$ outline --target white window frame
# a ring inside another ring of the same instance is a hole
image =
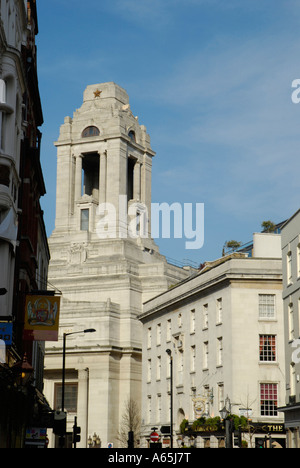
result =
[[[259,294],[259,319],[262,320],[272,320],[276,319],[276,295],[274,294],[269,294],[265,293],[267,294]],[[270,301],[272,297],[273,301]],[[269,303],[268,301],[269,298]],[[266,310],[261,310],[264,309]]]

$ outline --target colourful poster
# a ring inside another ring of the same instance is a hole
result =
[[[58,341],[59,316],[60,304],[60,297],[56,296],[48,296],[28,295],[26,299],[24,333],[24,340],[33,341]]]

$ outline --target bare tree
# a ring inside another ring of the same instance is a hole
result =
[[[140,408],[136,401],[129,397],[125,403],[121,421],[120,425],[120,429],[117,435],[117,439],[120,443],[121,447],[126,448],[128,445],[128,435],[131,430],[134,434],[134,447],[137,447],[139,445],[141,424],[141,417]]]
[[[252,412],[251,408],[255,402],[256,402],[257,398],[255,398],[252,400],[249,399],[249,395],[247,393],[246,403],[241,402],[241,406],[246,409],[247,414],[249,410],[249,414],[246,415],[247,423],[246,429],[249,439],[250,444],[250,448],[254,448],[254,439],[255,433],[260,430],[255,428],[252,424],[252,420],[250,416],[250,412],[251,410],[251,415],[252,417]]]

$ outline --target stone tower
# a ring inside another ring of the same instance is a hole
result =
[[[95,433],[100,436],[103,448],[109,443],[119,446],[117,436],[125,402],[132,398],[141,404],[141,379],[142,325],[136,318],[142,311],[143,303],[189,275],[188,271],[168,264],[151,238],[150,227],[151,203],[151,175],[153,152],[146,129],[132,113],[127,92],[113,82],[88,86],[85,91],[82,107],[74,113],[73,118],[66,117],[57,142],[57,200],[55,229],[49,240],[51,255],[49,281],[62,292],[62,303],[60,323],[60,341],[48,343],[45,374],[45,392],[51,405],[59,408],[59,397],[61,390],[62,334],[93,328],[97,331],[92,334],[76,334],[69,337],[67,343],[66,408],[68,412],[68,426],[71,431],[75,414],[81,427],[81,446],[86,448],[88,437]],[[54,437],[49,444],[54,445]]]

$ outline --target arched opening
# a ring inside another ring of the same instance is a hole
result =
[[[85,128],[82,133],[82,138],[92,137],[95,136],[99,136],[100,134],[100,132],[98,128],[94,126],[90,126],[86,128]]]
[[[181,408],[180,408],[177,413],[177,427],[179,428],[182,422],[185,418],[185,413],[183,409]]]
[[[131,140],[131,141],[136,142],[136,138],[135,133],[133,130],[130,130],[128,134],[128,135]]]

